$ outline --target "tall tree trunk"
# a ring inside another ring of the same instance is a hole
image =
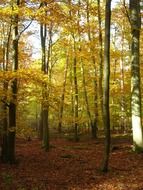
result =
[[[78,114],[79,100],[78,88],[77,73],[77,57],[76,53],[77,49],[76,47],[77,43],[76,45],[76,41],[75,37],[76,39],[74,32],[71,32],[71,35],[73,39],[73,55],[74,53],[73,58],[72,68],[73,72],[71,70],[71,77],[73,76],[73,81],[72,78],[71,79],[71,84],[72,84],[75,86],[70,90],[74,91],[74,95],[71,95],[72,106],[71,110],[74,117],[73,121],[74,127],[74,139],[76,142],[79,141],[78,126],[78,118],[79,112]],[[70,8],[69,13],[69,15],[72,20],[72,12]],[[68,0],[68,3],[71,7],[71,0]],[[77,21],[77,26],[79,23],[79,21]],[[78,1],[79,3],[80,5],[80,0]],[[79,11],[78,13],[78,18],[79,16]]]
[[[94,55],[95,51],[94,53],[94,48],[91,44],[92,44],[91,34],[90,25],[90,19],[89,4],[89,0],[87,2],[86,12],[87,10],[87,16],[86,16],[88,27],[88,39],[90,43],[91,43],[90,46],[91,60],[93,64],[94,72],[94,79],[93,83],[94,87],[94,118],[91,124],[91,128],[92,136],[93,138],[97,138],[97,126],[98,114],[98,110],[97,95],[97,72],[96,63]]]
[[[8,83],[9,82],[4,81],[3,87],[5,94],[3,98],[3,104],[2,108],[4,116],[3,114],[3,121],[2,123],[3,127],[2,132],[2,149],[1,153],[2,151],[1,157],[3,162],[7,162],[8,150],[7,152],[8,148],[7,138],[8,122],[8,118],[7,109],[8,111],[7,99]],[[5,49],[3,59],[3,71],[7,71],[8,70],[9,56],[10,41],[11,33],[11,29],[12,25],[10,23],[9,33],[8,31],[8,36],[7,40]]]
[[[122,32],[122,48],[120,62],[120,81],[121,97],[121,103],[120,101],[121,109],[121,118],[120,122],[121,128],[121,132],[124,133],[125,131],[125,104],[124,95],[125,97],[124,90],[125,90],[124,85],[124,35]]]
[[[58,130],[60,134],[62,131],[62,121],[63,117],[64,103],[65,95],[66,85],[67,73],[69,61],[69,56],[67,53],[66,64],[65,62],[64,76],[63,87],[62,92],[60,106],[59,115],[59,119]]]
[[[103,160],[102,164],[101,169],[103,172],[107,172],[108,171],[108,167],[110,151],[110,120],[109,103],[109,90],[110,72],[110,31],[111,13],[111,0],[106,0],[105,17],[105,34],[104,51],[104,77],[103,94],[103,116],[104,120],[103,121],[105,133],[105,147]]]
[[[132,35],[131,50],[131,103],[132,123],[133,136],[134,150],[136,151],[143,151],[143,133],[141,121],[141,98],[140,79],[140,34],[141,24],[140,5],[140,0],[130,0],[130,11],[131,31]]]
[[[41,106],[41,110],[39,123],[38,130],[38,134],[39,140],[41,140],[42,142],[43,136],[43,123],[42,110],[42,104]]]
[[[47,85],[46,83],[43,83],[43,90],[42,94],[43,96],[44,102],[42,106],[41,121],[42,126],[41,124],[41,126],[43,131],[42,136],[43,134],[43,146],[46,152],[47,151],[49,150],[49,118],[48,120],[49,116],[49,105],[48,100],[49,94],[48,90]],[[44,74],[48,76],[48,68],[49,62],[47,60],[50,58],[46,58],[46,49],[47,33],[47,25],[42,23],[40,27],[41,46],[42,52],[42,70],[44,73]],[[46,6],[46,3],[43,2],[41,6]]]
[[[94,125],[93,127],[94,124],[92,120],[92,118],[90,110],[88,98],[86,85],[85,74],[84,64],[82,60],[81,59],[81,64],[82,78],[83,85],[84,91],[85,101],[87,114],[89,119],[89,121],[92,131],[92,137],[94,138],[95,137],[95,133],[93,132],[94,130]]]
[[[7,161],[11,163],[14,163],[15,161],[15,143],[16,125],[16,119],[17,101],[17,93],[18,89],[17,85],[17,81],[16,77],[13,81],[11,86],[12,90],[12,100],[10,101],[9,108],[9,119],[8,136],[8,154]],[[13,27],[12,31],[13,35],[13,65],[14,71],[17,71],[18,69],[18,43],[19,39],[18,26],[18,15],[17,13],[14,17],[13,15]],[[14,10],[14,5],[15,5],[19,6],[20,2],[19,0],[16,0],[16,3],[14,3],[13,8]]]
[[[101,12],[101,1],[99,0],[97,0],[98,8],[98,20],[99,36],[99,98],[101,113],[101,121],[102,119],[101,123],[103,126],[103,89],[102,85],[103,79],[103,42],[102,31],[102,27]]]
[[[98,92],[97,85],[97,69],[96,65],[95,58],[96,57],[92,56],[92,60],[94,69],[94,82],[93,80],[94,84],[94,120],[92,126],[92,136],[95,140],[97,137],[98,123],[98,95],[97,90]]]
[[[8,154],[7,150],[8,150],[7,138],[8,122],[7,107],[7,103],[6,105],[7,99],[7,95],[5,94],[4,98],[3,99],[4,101],[2,107],[3,116],[2,123],[2,141],[1,148],[2,148],[1,152],[1,156],[2,162],[7,162],[7,155],[8,157],[7,152]],[[5,93],[7,92],[8,88],[8,83],[4,82],[3,88],[5,92]]]
[[[75,140],[76,142],[79,141],[78,128],[78,101],[79,103],[78,98],[78,89],[77,74],[77,60],[76,55],[75,38],[74,40],[74,52],[73,67],[74,83],[74,122],[75,136]]]
[[[49,121],[48,123],[49,119],[48,120],[49,116],[49,106],[45,105],[44,104],[42,112],[43,116],[43,144],[45,151],[48,151],[50,147],[49,142]]]
[[[71,87],[70,87],[71,101],[71,110],[72,124],[72,128],[74,128],[74,94],[73,96],[74,92],[73,81],[73,64],[71,61],[70,68],[70,83]]]

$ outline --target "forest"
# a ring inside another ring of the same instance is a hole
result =
[[[143,0],[0,0],[0,190],[143,190],[143,133],[142,120],[143,114],[142,107],[143,87],[142,83],[143,75],[143,6]]]

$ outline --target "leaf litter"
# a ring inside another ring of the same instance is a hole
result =
[[[101,173],[99,169],[101,164],[103,153],[103,142],[96,140],[90,140],[82,141],[77,143],[69,141],[65,139],[59,139],[51,140],[51,148],[49,152],[44,152],[41,146],[41,142],[37,139],[34,139],[30,142],[23,139],[17,139],[16,148],[16,155],[18,160],[17,164],[13,165],[9,165],[0,163],[0,190],[143,190],[143,154],[136,154],[131,151],[131,145],[130,141],[122,140],[116,143],[117,148],[111,151],[109,168],[109,173]]]

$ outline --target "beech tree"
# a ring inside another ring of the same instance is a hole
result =
[[[5,80],[4,78],[4,82],[3,89],[5,93],[2,100],[3,104],[3,110],[4,116],[3,120],[2,141],[2,161],[4,162],[11,163],[15,163],[15,139],[16,135],[17,119],[17,108],[18,102],[17,104],[18,86],[18,80],[16,74],[19,68],[19,40],[21,35],[30,25],[30,24],[25,27],[20,31],[19,29],[20,23],[19,8],[21,4],[21,0],[16,0],[12,2],[8,2],[7,16],[8,18],[6,23],[7,23],[8,32],[7,33],[7,39],[5,42],[6,46],[2,49],[6,50],[3,53],[3,71],[7,72],[8,71],[10,70],[15,75],[11,81],[9,86],[8,87],[9,79]],[[7,93],[8,90],[10,90],[11,94],[10,98],[8,100]],[[6,15],[5,14],[3,19],[5,19]],[[2,11],[6,14],[4,9],[4,11]]]
[[[43,100],[47,100],[45,102],[43,101],[41,114],[42,126],[41,125],[43,132],[43,145],[45,150],[48,151],[49,149],[49,117],[49,112],[48,93],[49,93],[48,90],[47,84],[43,83],[43,87],[42,92]],[[46,23],[41,23],[40,26],[40,36],[41,40],[42,58],[42,70],[44,73],[44,74],[48,76],[49,68],[49,58],[47,61],[47,51],[46,47],[47,39],[47,27]],[[43,9],[45,9],[47,7],[47,3],[46,2],[42,2],[40,7]],[[46,13],[42,16],[47,16],[47,14],[46,10],[43,11]],[[47,79],[48,81],[48,78]]]
[[[93,35],[91,31],[90,20],[90,5],[89,1],[87,1],[86,10],[87,14],[86,16],[88,28],[88,33],[87,31],[88,39],[90,44],[89,47],[90,45],[89,49],[90,47],[91,60],[94,72],[94,78],[93,82],[94,94],[94,118],[91,117],[90,109],[89,108],[87,95],[86,91],[85,94],[86,99],[85,97],[87,107],[87,111],[90,121],[92,136],[93,138],[97,138],[97,129],[98,121],[97,123],[98,117],[98,112],[97,93],[98,95],[97,90],[97,66],[95,56],[95,48],[93,44],[93,42],[92,35],[94,39],[94,33]]]
[[[110,31],[111,13],[111,0],[106,0],[105,17],[105,33],[104,50],[104,76],[103,93],[103,121],[105,133],[105,147],[103,161],[101,169],[103,172],[107,172],[108,170],[108,166],[110,150],[110,120],[109,103],[109,90],[110,72]]]
[[[133,136],[134,150],[137,151],[143,151],[143,133],[141,121],[141,98],[140,79],[140,36],[141,24],[141,20],[140,5],[141,1],[139,0],[133,1],[135,0],[130,0],[130,14],[131,32],[132,36],[131,45],[131,103],[132,123]]]
[[[97,1],[98,9],[97,7],[98,13],[98,23],[99,27],[98,25],[99,29],[99,98],[100,102],[101,116],[101,120],[103,120],[103,90],[102,86],[103,76],[103,41],[102,28],[102,24],[101,9],[101,2],[102,1],[98,0]]]
[[[58,128],[58,132],[61,133],[62,131],[62,125],[63,115],[64,107],[65,93],[66,88],[67,74],[69,62],[69,56],[67,51],[67,56],[65,65],[64,74],[63,87],[61,97],[59,109],[59,119]]]
[[[17,99],[17,89],[18,91],[17,83],[17,79],[15,78],[12,82],[11,86],[12,96],[10,102],[8,106],[9,110],[9,125],[7,131],[7,143],[4,143],[3,149],[2,153],[3,153],[2,157],[5,162],[14,163],[15,161],[15,143],[16,121]],[[18,43],[19,39],[18,22],[18,15],[17,13],[13,15],[12,16],[12,36],[13,36],[12,40],[13,58],[13,70],[16,71],[18,70]],[[12,5],[12,11],[14,11],[16,5],[17,7],[20,5],[20,1],[18,0],[16,0]]]
[[[3,85],[3,89],[4,93],[2,99],[2,103],[1,110],[3,114],[2,117],[2,128],[1,130],[3,134],[2,137],[2,149],[1,158],[3,162],[6,162],[7,160],[7,138],[8,120],[8,108],[7,99],[8,85],[8,81],[4,80]],[[12,23],[8,24],[4,22],[3,21],[2,31],[4,32],[3,35],[2,42],[3,54],[3,58],[2,65],[3,65],[2,69],[4,72],[8,71],[8,65],[10,61],[9,59],[10,55],[10,47],[11,41],[10,39],[11,37]]]

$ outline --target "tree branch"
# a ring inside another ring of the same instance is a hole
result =
[[[32,24],[33,20],[33,18],[27,26],[25,26],[25,27],[20,33],[19,31],[18,39],[19,39],[23,32],[28,29],[31,24]]]
[[[125,0],[123,0],[123,5],[125,12],[124,13],[126,17],[127,17],[130,24],[131,26],[131,21],[128,9],[127,8]]]
[[[1,99],[1,103],[2,101],[7,107],[11,107],[10,106],[5,100]]]

